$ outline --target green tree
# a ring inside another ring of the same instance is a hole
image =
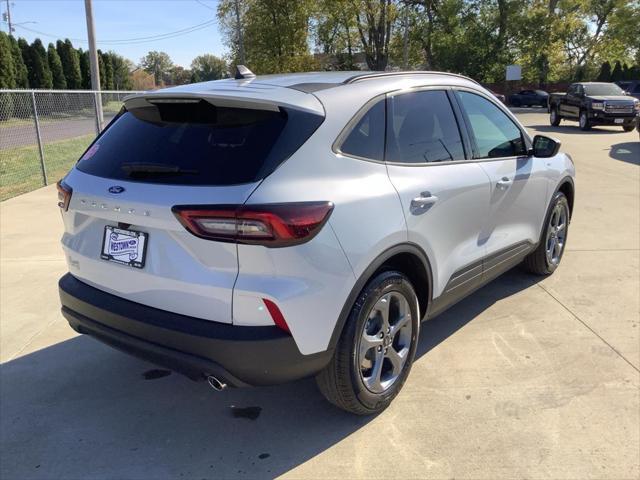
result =
[[[290,72],[310,70],[318,66],[310,54],[308,42],[309,26],[313,4],[313,0],[247,0],[242,2],[243,10],[241,23],[243,32],[246,62],[248,67],[256,73]],[[239,61],[239,51],[236,32],[235,4],[234,0],[221,0],[218,6],[218,16],[225,41],[231,52],[232,63],[236,65]]]
[[[11,50],[14,62],[15,72],[15,84],[16,88],[29,88],[28,73],[22,54],[21,49],[17,40],[13,36],[9,36],[8,38],[11,45]]]
[[[194,58],[191,64],[192,77],[192,81],[197,82],[222,79],[228,76],[228,68],[226,62],[220,58],[210,54],[204,54]]]
[[[612,71],[610,81],[613,82],[624,80],[623,69],[621,63],[617,60]]]
[[[61,60],[55,47],[51,42],[48,46],[47,54],[49,67],[51,71],[53,88],[56,89],[66,89],[67,85],[62,65]]]
[[[73,89],[79,89],[83,88],[82,76],[80,68],[80,64],[78,52],[73,46],[71,41],[68,38],[63,41],[59,39],[56,43],[56,49],[61,61],[64,74],[68,88]]]
[[[116,90],[131,90],[132,86],[132,83],[130,71],[133,70],[133,65],[131,61],[111,51],[109,53],[111,60],[113,72],[113,88]]]
[[[114,90],[114,84],[113,67],[111,55],[107,52],[100,52],[99,50],[99,54],[102,59],[102,68],[104,68],[104,85],[101,81],[101,88],[104,90]]]
[[[166,75],[168,75],[173,65],[173,63],[168,54],[164,52],[150,51],[146,56],[141,59],[140,64],[145,71],[153,75],[156,85],[162,85],[163,79]]]
[[[16,87],[16,72],[12,50],[10,41],[7,34],[4,32],[0,32],[0,89],[11,89]]]
[[[171,70],[170,75],[171,85],[181,85],[191,83],[198,80],[193,80],[193,75],[191,71],[180,66],[174,66]]]
[[[29,53],[31,64],[29,70],[29,83],[33,88],[50,89],[53,87],[51,71],[50,71],[48,63],[47,53],[40,39],[36,38],[29,48]]]
[[[602,65],[600,69],[600,71],[597,77],[597,81],[602,82],[609,82],[611,79],[611,75],[612,73],[611,68],[611,64],[607,61],[605,61]]]
[[[79,67],[81,75],[81,89],[91,89],[91,75],[89,55],[89,51],[84,51],[80,48],[77,52],[78,57],[79,61]]]

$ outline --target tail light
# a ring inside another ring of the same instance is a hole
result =
[[[192,206],[176,206],[171,209],[183,226],[194,235],[211,240],[262,245],[269,247],[281,247],[295,245],[309,241],[317,234],[328,219],[333,208],[332,202],[303,202],[297,203],[254,205]]]
[[[63,211],[67,211],[68,209],[72,194],[72,188],[67,185],[62,179],[56,183],[58,195],[58,205]]]

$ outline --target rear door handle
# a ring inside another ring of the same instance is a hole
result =
[[[427,211],[428,207],[434,204],[438,201],[438,197],[427,191],[422,193],[417,198],[412,199],[410,207],[411,212],[415,214],[419,214],[423,213]]]
[[[506,177],[502,177],[502,179],[497,182],[497,187],[501,189],[507,189],[513,182],[513,181]]]

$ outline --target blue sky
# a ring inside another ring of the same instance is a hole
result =
[[[137,63],[150,50],[166,51],[176,64],[188,67],[195,56],[206,53],[222,56],[226,51],[215,19],[218,0],[93,0],[94,19],[98,48],[105,51],[112,50]],[[32,41],[39,37],[46,45],[58,38],[70,38],[76,47],[87,48],[87,39],[84,0],[10,0],[12,22],[16,25],[14,35]],[[196,31],[171,38],[149,41],[129,41],[133,39],[169,33],[202,24],[211,20],[215,22]],[[6,11],[5,0],[0,1],[0,11]],[[2,31],[8,31],[7,23],[1,23]],[[30,31],[25,28],[52,35],[48,36]],[[128,40],[120,43],[108,43],[113,40]],[[24,24],[22,28],[18,25],[25,22],[37,22]]]

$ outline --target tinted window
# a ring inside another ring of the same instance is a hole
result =
[[[464,160],[464,152],[460,133],[448,97],[444,91],[421,91],[393,96],[389,101],[389,111],[387,117],[387,141],[386,160],[393,162],[416,163],[425,163],[458,160]]]
[[[583,87],[587,95],[610,95],[615,96],[624,95],[624,92],[619,86],[612,83],[606,83],[602,84],[587,84]]]
[[[475,158],[494,158],[520,155],[525,154],[526,150],[520,129],[514,124],[512,120],[493,103],[478,95],[462,91],[458,94],[470,125],[472,137],[475,141],[477,153]]]
[[[380,100],[366,112],[353,128],[344,141],[340,149],[343,153],[376,160],[383,160],[384,150],[385,116],[385,100]]]
[[[640,93],[640,83],[637,83],[632,93]]]
[[[322,121],[322,117],[294,110],[267,111],[238,108],[216,107],[204,101],[195,103],[167,104],[132,109],[119,116],[85,153],[77,165],[78,169],[87,173],[108,178],[156,183],[203,185],[225,185],[254,182],[269,174],[305,142]]]

